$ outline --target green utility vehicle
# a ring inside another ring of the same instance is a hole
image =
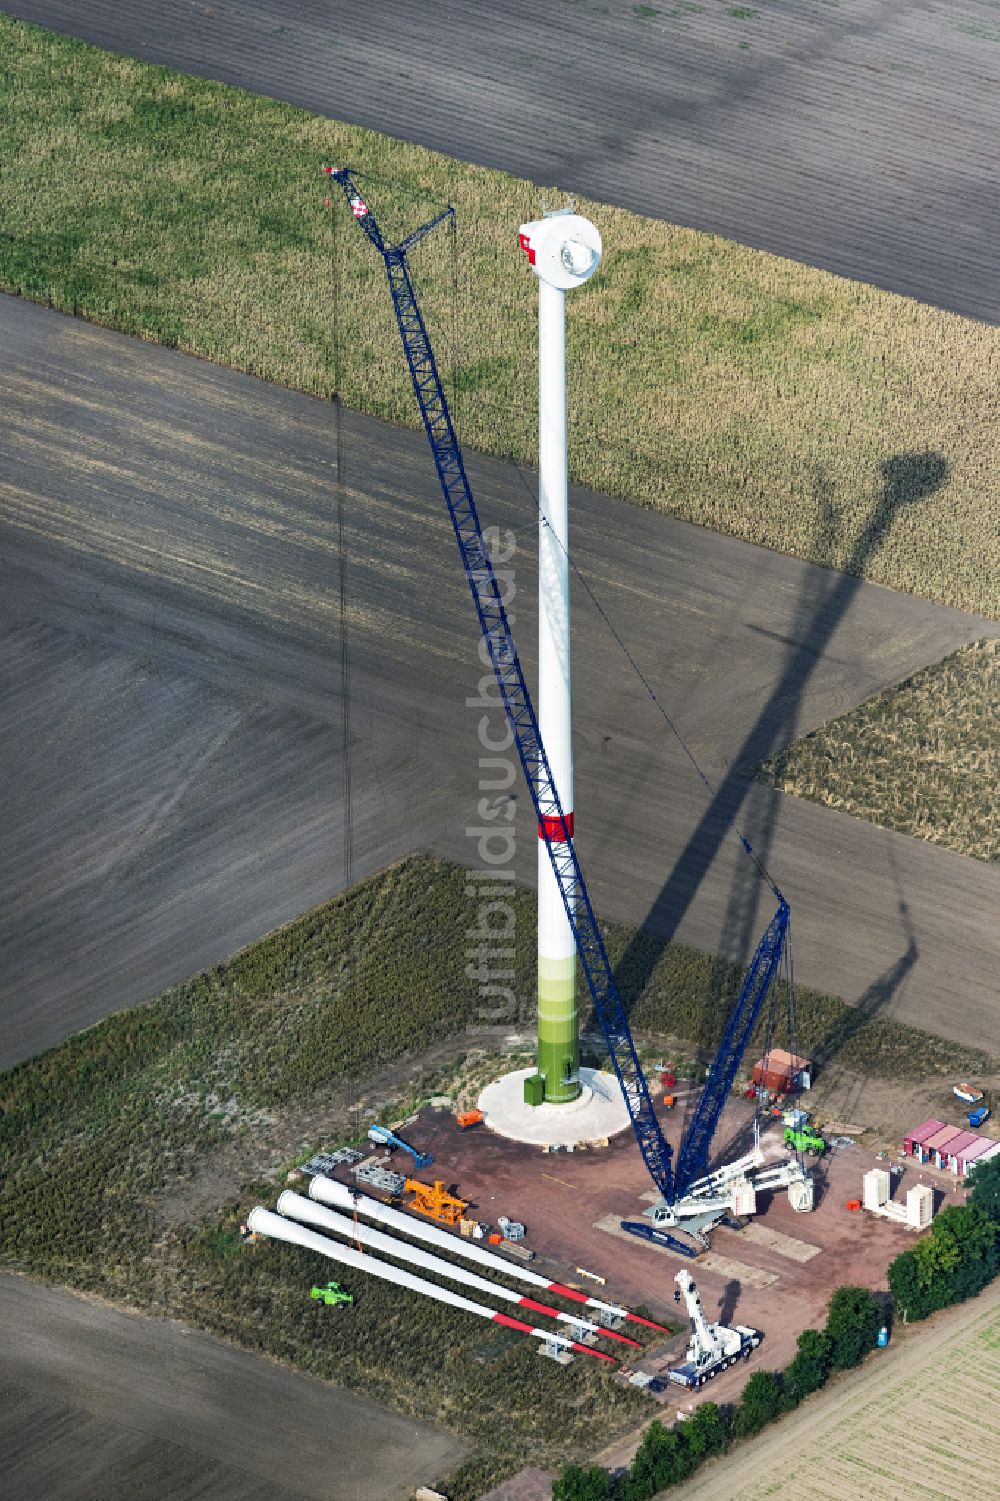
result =
[[[336,1281],[331,1281],[324,1287],[313,1286],[310,1291],[310,1297],[317,1300],[321,1300],[328,1306],[335,1306],[341,1304],[353,1304],[353,1296],[347,1292]]]
[[[798,1152],[804,1152],[814,1155],[822,1155],[826,1149],[826,1143],[823,1137],[819,1135],[806,1125],[798,1129],[786,1125],[784,1132],[784,1144],[791,1147]]]

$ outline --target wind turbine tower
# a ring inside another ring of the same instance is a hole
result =
[[[552,841],[574,837],[571,668],[569,609],[567,413],[565,338],[565,293],[584,284],[599,267],[602,248],[600,233],[591,222],[566,208],[521,226],[519,240],[539,283],[539,664],[537,718],[565,819],[549,818],[547,832]],[[529,1105],[568,1103],[580,1094],[575,941],[540,827],[538,849],[538,1029],[537,1072],[524,1081],[524,1100]]]

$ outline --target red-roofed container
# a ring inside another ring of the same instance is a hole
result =
[[[958,1135],[951,1138],[945,1147],[938,1149],[935,1154],[935,1161],[937,1166],[942,1169],[948,1168],[957,1173],[957,1162],[964,1151],[973,1146],[978,1139],[975,1132],[961,1131]]]
[[[980,1163],[991,1159],[1000,1154],[1000,1142],[990,1138],[982,1137],[977,1137],[975,1145],[964,1149],[957,1155],[955,1170],[959,1177],[964,1178],[970,1169],[974,1168]]]
[[[921,1159],[934,1165],[939,1165],[941,1149],[947,1149],[950,1143],[965,1134],[959,1128],[949,1125],[943,1127],[937,1132],[925,1140],[921,1145],[925,1156]]]
[[[775,1048],[753,1065],[752,1082],[774,1094],[786,1094],[811,1088],[812,1061],[807,1058]]]
[[[924,1143],[945,1128],[945,1123],[936,1119],[929,1119],[904,1137],[904,1150],[907,1155],[915,1157],[921,1162],[926,1162],[928,1157],[924,1149]]]

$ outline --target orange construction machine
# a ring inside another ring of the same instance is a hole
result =
[[[446,1192],[443,1182],[439,1180],[432,1185],[428,1185],[416,1180],[408,1178],[405,1183],[405,1190],[415,1195],[406,1207],[441,1223],[451,1226],[457,1225],[464,1216],[468,1206],[466,1202]]]

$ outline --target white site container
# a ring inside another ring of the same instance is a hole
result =
[[[888,1171],[878,1168],[873,1168],[863,1175],[863,1207],[867,1210],[876,1212],[884,1208],[890,1197],[890,1175]]]
[[[909,1188],[906,1197],[906,1222],[912,1229],[921,1230],[930,1225],[934,1211],[934,1197],[933,1190],[929,1185],[921,1184]]]

